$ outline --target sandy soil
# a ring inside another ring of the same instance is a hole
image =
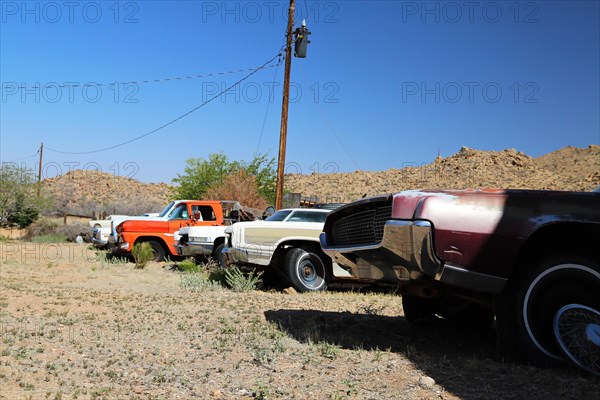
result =
[[[100,258],[86,245],[0,242],[0,399],[222,399],[265,398],[302,399],[522,399],[589,398],[598,393],[599,381],[568,368],[548,370],[508,362],[496,357],[494,329],[472,330],[439,322],[409,325],[404,318],[399,295],[363,293],[337,291],[317,294],[289,294],[261,291],[238,294],[223,288],[192,293],[180,288],[180,273],[171,270],[168,263],[150,264],[145,270],[134,270],[133,264],[111,264]]]

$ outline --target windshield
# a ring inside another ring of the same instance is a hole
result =
[[[189,219],[188,211],[186,203],[182,203],[177,206],[169,215],[168,219],[171,220]]]
[[[327,216],[328,212],[317,211],[307,210],[280,210],[266,219],[268,221],[276,221],[297,222],[307,222],[324,223]]]
[[[172,201],[160,212],[159,217],[164,217],[171,208],[173,206],[174,202],[175,201]]]
[[[326,218],[328,214],[327,212],[305,211],[296,211],[289,217],[288,222],[309,222],[324,223]]]
[[[289,210],[282,210],[275,212],[275,213],[266,219],[266,221],[282,221],[293,211]]]

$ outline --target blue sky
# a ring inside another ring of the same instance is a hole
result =
[[[596,1],[481,1],[477,2],[349,1],[303,1],[296,1],[296,28],[304,17],[311,33],[307,59],[293,58],[286,172],[321,173],[398,168],[432,162],[438,153],[450,156],[464,146],[485,150],[517,149],[535,157],[568,145],[579,147],[600,143],[600,3]],[[88,152],[117,145],[156,129],[193,109],[277,55],[284,42],[288,1],[210,1],[38,2],[2,1],[0,43],[1,119],[0,160],[36,168],[39,143],[44,142],[44,178],[76,168],[98,170],[147,182],[168,182],[184,169],[186,159],[223,151],[232,160],[250,160],[257,151],[277,158],[280,124],[283,65],[260,70],[224,95],[170,125],[133,143],[90,154],[64,154],[60,152]],[[209,76],[204,75],[242,69],[247,71]],[[164,80],[164,78],[201,76],[193,79]]]

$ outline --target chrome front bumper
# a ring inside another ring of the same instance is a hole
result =
[[[212,255],[214,247],[213,243],[189,242],[185,244],[176,244],[175,247],[179,256],[189,257],[190,256],[195,256],[199,255],[206,256]]]
[[[237,248],[229,247],[224,247],[223,252],[226,264],[235,264],[237,263],[244,264],[248,262],[248,251]]]
[[[95,238],[92,238],[92,242],[93,246],[98,247],[106,247],[108,244],[108,240],[103,240]]]
[[[500,277],[474,272],[462,266],[445,263],[436,256],[433,241],[433,226],[429,221],[421,220],[409,221],[389,220],[385,223],[383,238],[380,243],[369,245],[343,246],[328,245],[325,232],[320,235],[321,248],[337,263],[351,274],[355,278],[366,281],[375,282],[405,283],[411,280],[417,280],[423,277],[429,277],[443,283],[472,290],[491,293],[500,293],[506,285],[507,279]]]
[[[413,279],[418,279],[425,275],[438,279],[443,269],[443,263],[435,254],[433,243],[433,229],[431,223],[423,220],[409,221],[388,220],[385,224],[382,242],[375,244],[340,246],[328,244],[325,232],[320,235],[321,248],[337,263],[346,269],[353,277],[363,280],[373,281],[404,282]]]
[[[111,252],[114,254],[120,254],[129,253],[130,251],[128,242],[118,242],[114,244],[109,240],[109,247],[111,247]],[[110,246],[115,246],[113,247]]]

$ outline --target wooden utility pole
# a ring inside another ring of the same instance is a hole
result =
[[[276,196],[275,207],[278,211],[283,205],[283,194],[284,178],[285,160],[287,133],[290,78],[292,54],[293,27],[295,6],[295,0],[290,0],[286,38],[286,47],[283,94],[282,107],[282,112],[280,132],[280,138],[276,188]]]
[[[43,142],[41,142],[40,149],[39,154],[40,152],[39,161],[38,174],[37,191],[37,195],[38,199],[40,197],[41,181],[42,170],[43,154]]]

